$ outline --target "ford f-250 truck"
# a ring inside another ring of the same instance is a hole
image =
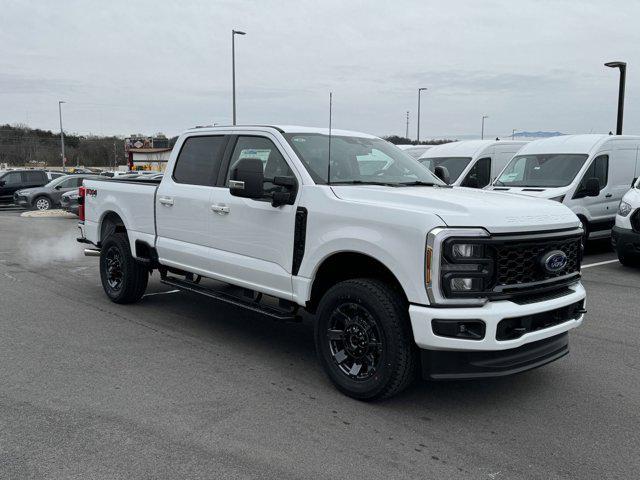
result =
[[[100,256],[100,275],[105,292],[114,303],[132,303],[142,298],[151,272],[157,270],[166,284],[285,320],[297,319],[302,309],[314,315],[316,352],[325,371],[339,390],[360,400],[388,397],[408,386],[417,372],[430,379],[456,379],[506,375],[540,366],[568,354],[568,331],[580,325],[585,313],[585,291],[580,282],[581,232],[579,219],[563,204],[501,193],[449,187],[419,163],[382,139],[361,133],[301,127],[239,126],[195,128],[179,137],[161,181],[87,180],[81,190],[80,241],[94,245],[86,254]]]

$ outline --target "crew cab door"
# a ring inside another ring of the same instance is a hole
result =
[[[228,157],[212,196],[212,207],[214,211],[211,234],[214,269],[219,276],[224,276],[229,282],[283,298],[292,298],[292,264],[295,217],[297,198],[293,205],[273,207],[269,198],[256,200],[231,196],[228,186],[229,175],[235,163],[244,158],[259,158],[263,163],[265,178],[265,192],[280,188],[267,181],[275,176],[293,176],[299,187],[300,181],[294,173],[283,149],[279,148],[277,138],[267,133],[252,135],[239,135],[231,140],[228,150]]]
[[[9,171],[0,177],[0,200],[7,201],[12,201],[14,192],[24,187],[23,186],[21,175],[21,172],[17,171]]]
[[[212,247],[211,236],[211,223],[212,219],[211,196],[218,177],[222,159],[228,137],[223,135],[194,135],[186,138],[181,145],[175,145],[179,152],[172,171],[165,174],[156,193],[155,203],[157,239],[156,246],[160,260],[163,264],[206,275],[212,271],[212,262],[210,251]]]

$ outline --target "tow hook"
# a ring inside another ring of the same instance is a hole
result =
[[[101,253],[101,250],[97,249],[84,249],[84,254],[85,256],[94,257],[99,257]]]

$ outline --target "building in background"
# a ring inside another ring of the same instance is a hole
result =
[[[125,151],[128,161],[128,166],[130,170],[147,170],[163,172],[169,159],[172,150],[168,138],[162,134],[158,134],[154,137],[148,137],[140,135],[133,135],[125,139]]]

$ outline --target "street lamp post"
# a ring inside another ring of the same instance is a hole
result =
[[[418,99],[417,120],[417,143],[419,143],[420,139],[420,117],[421,97],[421,92],[425,90],[427,90],[428,89],[424,87],[422,88],[418,88]]]
[[[60,130],[61,146],[61,150],[62,162],[63,172],[67,171],[66,170],[65,148],[64,141],[64,137],[62,121],[61,105],[67,102],[63,101],[58,101],[59,107],[59,114]]]
[[[406,114],[406,133],[405,138],[409,139],[409,111],[407,111]]]
[[[232,88],[233,106],[233,110],[232,119],[233,125],[236,125],[236,97],[235,74],[235,35],[246,35],[246,33],[242,31],[232,30]]]
[[[482,118],[481,136],[481,139],[484,139],[484,127],[485,119],[490,117],[486,116],[488,115],[483,115]]]
[[[626,74],[626,62],[614,61],[616,62],[608,62],[603,65],[612,68],[618,68],[620,72],[619,83],[618,101],[617,120],[616,134],[621,136],[623,125],[624,101],[625,92]]]

